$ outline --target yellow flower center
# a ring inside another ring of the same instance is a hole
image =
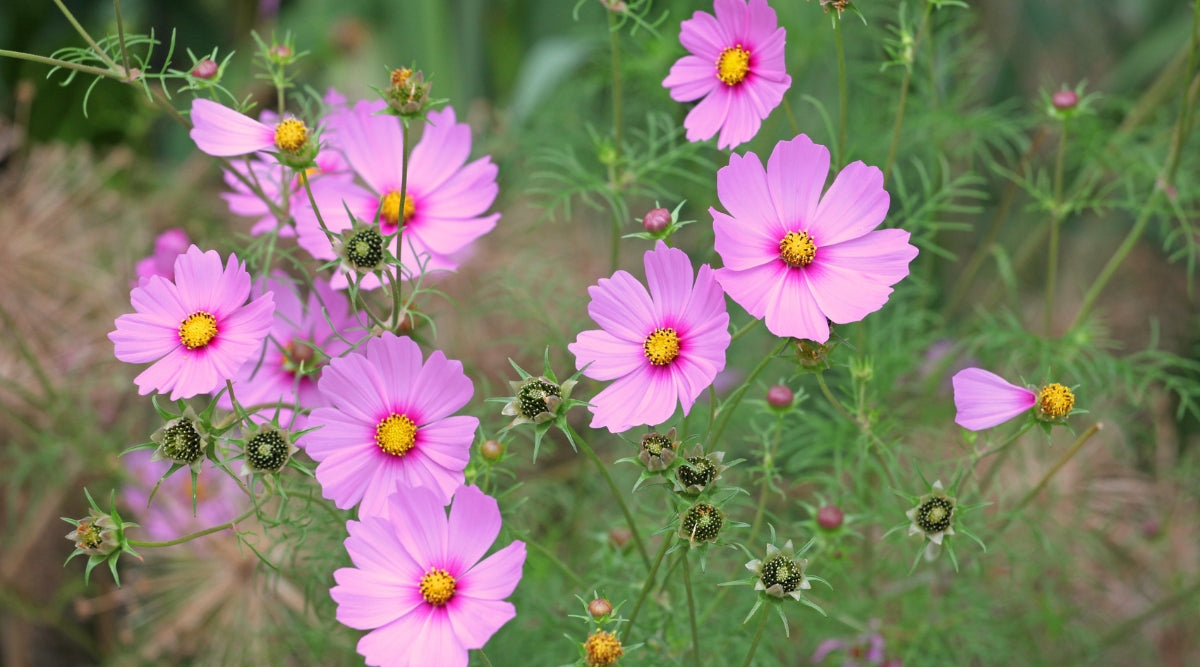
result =
[[[746,78],[750,68],[750,53],[739,45],[724,49],[716,62],[717,78],[726,84],[732,86],[740,83]]]
[[[806,232],[789,232],[779,242],[779,248],[780,258],[789,266],[795,268],[807,266],[815,259],[816,247],[810,235]]]
[[[643,347],[645,356],[654,366],[664,366],[669,364],[677,358],[680,351],[680,339],[674,328],[657,328],[645,339]]]
[[[375,439],[381,450],[394,456],[402,457],[415,446],[415,439],[417,431],[417,425],[405,415],[397,415],[393,413],[377,425]]]
[[[380,210],[380,217],[391,225],[396,225],[400,222],[401,208],[403,208],[403,220],[406,224],[413,218],[415,211],[415,204],[411,195],[403,197],[403,207],[401,207],[401,196],[398,191],[392,190],[387,193],[381,201]]]
[[[1051,419],[1056,419],[1064,417],[1070,413],[1074,405],[1075,397],[1070,389],[1059,383],[1053,383],[1044,387],[1039,394],[1039,404],[1042,414]]]
[[[199,311],[187,317],[180,325],[178,332],[181,343],[189,349],[193,350],[207,346],[218,334],[218,327],[214,316],[204,311]]]
[[[282,121],[276,126],[274,138],[275,146],[286,153],[296,154],[303,148],[307,141],[308,131],[304,123],[296,118],[289,118]]]
[[[425,601],[433,606],[441,606],[447,603],[454,595],[456,588],[456,580],[444,570],[435,568],[428,571],[421,579],[419,589]]]
[[[413,70],[409,68],[399,68],[391,72],[390,79],[392,86],[397,89],[403,87],[413,73]]]
[[[623,649],[621,643],[613,633],[597,629],[595,633],[591,634],[585,642],[586,660],[589,667],[602,667],[613,664],[623,655]]]

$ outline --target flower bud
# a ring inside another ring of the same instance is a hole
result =
[[[599,619],[611,613],[613,609],[611,602],[604,598],[595,598],[588,605],[588,612],[594,619]]]
[[[586,664],[590,667],[604,667],[616,663],[623,654],[622,644],[615,634],[597,628],[595,632],[590,635],[584,644]]]
[[[480,454],[488,462],[494,463],[500,460],[503,455],[505,450],[504,445],[497,440],[490,439],[483,442],[480,446]]]
[[[397,114],[403,116],[417,116],[423,113],[428,105],[432,83],[425,81],[423,73],[409,68],[400,68],[392,71],[390,79],[390,85],[386,92],[386,99],[389,107]]]
[[[201,79],[210,80],[216,76],[219,70],[218,64],[210,58],[203,58],[198,61],[190,72],[191,76]]]
[[[283,44],[272,45],[268,52],[271,57],[279,61],[285,61],[293,57],[294,51],[290,46]]]
[[[338,257],[342,259],[342,266],[348,271],[366,274],[371,273],[381,268],[384,262],[384,239],[375,227],[355,225],[340,236],[334,243],[333,248]]]
[[[278,473],[298,449],[292,444],[288,433],[271,425],[263,425],[246,442],[244,447],[245,463],[241,474],[254,473]]]
[[[655,208],[646,213],[642,220],[644,231],[654,234],[661,234],[666,230],[672,221],[671,212],[664,208]]]
[[[1068,89],[1062,89],[1053,93],[1051,97],[1051,102],[1054,107],[1061,111],[1067,111],[1075,108],[1079,101],[1079,96],[1075,91]]]
[[[696,503],[685,511],[681,516],[680,528],[678,532],[679,537],[688,541],[692,547],[704,542],[712,542],[716,540],[723,525],[725,516],[721,509],[709,503]]]
[[[682,443],[676,440],[676,429],[672,428],[668,433],[664,434],[653,432],[646,434],[642,439],[638,458],[646,467],[649,472],[656,472],[668,468],[675,459],[678,448]]]
[[[608,534],[608,541],[616,548],[622,551],[629,547],[632,539],[632,533],[628,528],[622,527],[617,527],[610,530]]]
[[[76,527],[64,537],[69,540],[73,541],[76,549],[86,555],[93,556],[106,556],[116,551],[120,544],[119,528],[110,515],[102,513],[94,509],[89,509],[89,516],[75,522]]]
[[[167,422],[151,435],[151,440],[158,445],[152,460],[164,460],[196,467],[203,458],[206,450],[212,439],[204,428],[194,410],[190,407],[185,410],[184,414]]]
[[[782,411],[790,408],[794,400],[794,394],[791,389],[784,385],[774,385],[768,389],[766,400],[769,406],[776,410]]]
[[[844,513],[837,505],[825,505],[818,509],[816,520],[819,526],[823,529],[832,531],[840,527],[844,520]]]

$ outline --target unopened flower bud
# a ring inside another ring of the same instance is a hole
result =
[[[270,425],[264,425],[252,436],[246,441],[244,449],[245,463],[242,474],[252,473],[278,473],[298,449],[292,444],[288,433]]]
[[[269,53],[271,56],[278,60],[286,60],[292,57],[294,53],[293,49],[289,45],[278,44],[280,45],[275,45],[270,48]]]
[[[483,442],[480,446],[480,455],[487,461],[494,463],[500,460],[503,455],[505,450],[504,445],[497,440],[490,439]]]
[[[342,259],[342,266],[349,271],[366,274],[376,271],[384,264],[384,239],[375,227],[360,227],[356,226],[342,234],[340,238],[334,242],[334,250],[338,257]]]
[[[664,208],[655,208],[646,213],[642,221],[644,230],[652,234],[661,234],[667,229],[672,220],[670,211]]]
[[[632,538],[632,533],[628,528],[622,527],[617,527],[610,530],[608,534],[608,538],[610,543],[619,550],[624,550],[630,545]]]
[[[785,410],[791,406],[794,400],[794,394],[791,389],[783,385],[774,385],[768,389],[766,400],[770,407],[777,410]]]
[[[1053,93],[1051,97],[1051,102],[1054,107],[1061,111],[1069,110],[1075,108],[1079,101],[1078,95],[1075,91],[1067,89],[1062,89]]]
[[[386,92],[386,97],[389,107],[401,116],[414,116],[422,114],[428,105],[432,83],[426,81],[422,72],[413,70],[409,68],[400,68],[392,71],[390,79],[390,85]]]
[[[219,69],[217,63],[211,59],[204,58],[198,61],[190,73],[193,77],[201,79],[210,80],[214,78],[217,74]]]
[[[615,634],[597,628],[595,632],[590,635],[584,644],[587,666],[592,667],[603,667],[614,664],[623,654],[622,644]]]
[[[598,619],[608,615],[612,612],[613,607],[610,601],[604,598],[595,598],[588,605],[588,613],[594,618]]]
[[[829,530],[835,530],[841,526],[844,520],[844,513],[837,505],[825,505],[818,509],[816,520],[818,524],[822,529]]]
[[[74,542],[76,549],[86,555],[93,556],[103,556],[113,553],[120,545],[118,526],[109,514],[104,514],[94,509],[90,509],[88,517],[78,520],[75,528],[64,537]]]

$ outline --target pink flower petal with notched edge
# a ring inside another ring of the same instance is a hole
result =
[[[718,134],[718,148],[732,148],[753,138],[770,112],[780,104],[792,80],[787,76],[784,49],[787,31],[778,26],[776,14],[764,0],[714,0],[714,14],[696,11],[691,18],[681,23],[680,42],[690,52],[675,63],[663,83],[674,100],[682,102],[701,100],[688,114],[684,123],[689,141],[704,141]],[[716,65],[725,51],[737,47],[749,52],[748,68],[743,79],[735,83],[727,83],[719,79]]]
[[[331,590],[339,621],[355,629],[369,630],[356,647],[368,665],[407,667],[441,666],[466,667],[469,650],[482,648],[501,627],[515,616],[515,607],[506,600],[521,579],[526,554],[524,542],[516,541],[483,559],[499,532],[501,520],[497,502],[470,485],[455,490],[448,519],[440,497],[424,489],[408,489],[389,496],[384,514],[346,523],[350,536],[344,543],[355,567],[338,569],[333,575],[337,584]],[[448,601],[426,600],[421,588],[423,577],[436,570],[453,579],[454,587]]]
[[[233,379],[238,368],[259,349],[270,328],[274,309],[273,295],[269,292],[246,304],[250,289],[250,275],[232,254],[224,268],[216,251],[202,252],[194,245],[175,259],[173,282],[155,275],[143,286],[132,289],[131,302],[136,312],[115,319],[116,330],[109,333],[118,359],[132,363],[155,362],[135,378],[140,394],[171,391],[171,400],[215,392],[225,381]],[[217,333],[204,345],[189,350],[181,339],[181,324],[199,313],[208,313],[215,321]]]
[[[726,266],[717,271],[717,278],[727,294],[755,317],[764,318],[767,328],[776,335],[826,342],[830,335],[829,322],[844,324],[857,321],[885,305],[894,284],[905,277],[918,250],[909,243],[909,232],[895,229],[875,230],[885,217],[890,199],[882,186],[882,172],[857,161],[841,171],[827,192],[821,193],[828,174],[829,151],[802,135],[776,145],[765,170],[757,154],[733,155],[717,176],[718,196],[728,214],[710,208],[714,226],[715,248]],[[791,267],[780,255],[781,243],[789,233],[808,234],[816,250],[810,264]]]
[[[967,368],[956,373],[952,379],[955,403],[957,411],[955,422],[968,430],[977,431],[993,427],[1009,420],[1032,408],[1037,403],[1037,394],[1028,389],[1013,385],[994,373],[978,368]]]
[[[192,104],[191,117],[193,125],[190,136],[201,151],[214,156],[236,156],[274,148],[275,134],[274,128],[246,116],[232,109],[206,99],[195,99]]]
[[[315,474],[324,495],[344,510],[360,504],[359,516],[384,513],[387,496],[400,487],[427,487],[445,502],[462,480],[479,419],[469,416],[450,416],[465,405],[473,395],[473,383],[464,374],[461,362],[446,359],[439,350],[423,360],[420,348],[411,339],[386,333],[369,341],[357,352],[331,360],[322,372],[317,388],[327,405],[313,410],[307,425],[321,427],[305,436],[305,450],[318,464]],[[376,439],[379,427],[393,415],[407,417],[417,428],[409,449],[395,454],[385,451]]]
[[[163,231],[155,240],[154,251],[152,255],[139,261],[134,269],[137,277],[135,286],[144,286],[148,283],[151,276],[161,276],[169,281],[174,280],[174,266],[176,258],[185,252],[191,244],[184,230],[177,228]]]
[[[607,428],[615,434],[639,425],[663,423],[673,415],[678,404],[686,415],[701,392],[710,385],[725,365],[725,352],[730,342],[724,298],[710,267],[704,264],[694,276],[688,255],[659,241],[654,250],[646,252],[644,262],[649,290],[623,270],[589,288],[592,299],[587,311],[601,329],[581,332],[568,348],[576,356],[576,366],[593,379],[615,381],[592,399],[592,428]],[[677,356],[664,365],[652,365],[643,347],[652,333],[660,329],[674,329],[680,343]]]

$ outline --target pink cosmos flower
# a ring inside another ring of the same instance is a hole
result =
[[[458,487],[447,519],[445,504],[439,494],[420,488],[406,489],[389,497],[385,513],[347,522],[349,536],[344,543],[355,567],[337,569],[331,596],[337,604],[337,621],[355,629],[370,630],[356,645],[367,665],[395,667],[467,667],[469,650],[482,648],[494,633],[517,614],[514,606],[505,600],[521,580],[526,551],[524,542],[516,541],[480,561],[494,542],[502,525],[497,500],[483,494],[476,486]]]
[[[136,313],[122,315],[115,320],[116,330],[108,334],[119,360],[134,363],[155,362],[135,378],[140,394],[171,391],[171,401],[216,391],[228,379],[232,379],[242,364],[258,351],[271,325],[274,308],[273,296],[268,292],[247,304],[251,280],[243,265],[232,254],[223,270],[219,254],[215,251],[202,252],[194,245],[175,259],[174,283],[156,275],[143,286],[132,289],[131,301]]]
[[[144,286],[149,280],[151,276],[158,275],[168,280],[174,280],[174,266],[176,258],[188,248],[190,243],[186,233],[181,228],[173,228],[163,232],[156,238],[153,254],[139,261],[134,269],[137,277],[136,286]]]
[[[880,170],[857,161],[846,166],[822,196],[831,158],[826,148],[801,135],[776,145],[765,170],[756,154],[732,155],[729,164],[718,171],[717,193],[728,214],[709,208],[714,221],[715,247],[725,266],[717,271],[717,279],[728,295],[756,318],[765,318],[767,328],[776,336],[802,338],[825,344],[830,334],[828,319],[840,324],[858,321],[885,305],[894,284],[909,274],[909,264],[919,251],[909,243],[909,232],[898,229],[874,230],[885,218],[890,200]]]
[[[250,502],[230,477],[221,471],[212,468],[201,471],[197,479],[195,509],[193,513],[192,484],[191,476],[186,467],[162,481],[151,501],[150,493],[171,465],[169,461],[152,461],[152,450],[135,450],[123,455],[121,460],[132,477],[121,490],[121,500],[133,513],[145,540],[166,541],[233,520]]]
[[[201,151],[214,156],[234,156],[268,150],[275,150],[295,155],[307,144],[308,130],[300,119],[288,118],[269,124],[252,119],[234,110],[209,100],[198,98],[193,101],[190,115],[193,125],[190,135]]]
[[[1038,401],[1038,395],[1031,390],[1013,385],[994,373],[978,368],[967,368],[956,373],[952,379],[955,403],[957,410],[955,422],[968,430],[977,431],[993,427],[1009,420],[1034,407]]]
[[[681,24],[680,42],[692,54],[678,59],[663,82],[674,101],[685,102],[702,99],[687,116],[684,123],[689,141],[706,141],[719,131],[718,148],[732,148],[755,137],[763,121],[782,100],[792,81],[786,70],[784,49],[786,30],[777,24],[776,13],[763,0],[714,0],[714,15],[699,11]]]
[[[444,505],[462,482],[478,422],[476,417],[450,415],[467,404],[473,393],[473,383],[464,375],[461,362],[449,360],[437,350],[423,363],[421,349],[411,339],[387,333],[366,343],[362,351],[331,360],[322,373],[317,385],[328,406],[313,410],[308,425],[322,427],[306,435],[306,452],[319,463],[315,474],[325,497],[334,500],[338,508],[347,509],[361,502],[359,516],[385,513],[386,497],[398,489],[421,486],[434,490]]]
[[[336,233],[352,227],[346,208],[356,219],[378,224],[381,235],[394,234],[403,222],[402,248],[392,240],[391,251],[399,257],[406,270],[417,276],[423,266],[426,271],[452,270],[459,266],[454,256],[495,226],[501,214],[484,215],[498,194],[497,168],[488,156],[466,164],[471,148],[470,127],[457,122],[453,108],[430,112],[421,139],[412,150],[404,200],[400,196],[403,165],[403,138],[399,119],[379,112],[387,106],[383,100],[358,102],[352,108],[330,115],[326,134],[344,151],[347,162],[367,186],[324,178],[312,184],[313,195],[327,228]],[[295,211],[299,244],[317,259],[334,260],[334,249],[311,208],[301,207]],[[380,285],[377,275],[367,275],[361,285],[369,290]],[[339,273],[334,280],[335,288],[347,284],[347,275]]]
[[[241,406],[270,405],[279,407],[279,425],[292,430],[302,430],[307,425],[307,416],[294,414],[293,407],[302,410],[328,405],[317,388],[317,374],[330,358],[341,356],[356,342],[366,335],[364,328],[352,315],[344,293],[335,291],[323,281],[316,281],[306,300],[302,301],[294,284],[281,276],[274,276],[256,284],[255,293],[272,293],[276,302],[275,314],[266,345],[261,354],[255,354],[241,367],[234,382],[235,395]],[[261,420],[269,420],[277,413],[274,406],[254,414]],[[222,408],[231,409],[232,404],[227,393],[217,401]]]
[[[568,349],[576,356],[576,367],[595,380],[617,380],[593,398],[591,426],[619,433],[639,425],[658,425],[670,419],[678,402],[686,415],[701,392],[712,383],[725,364],[725,353],[731,341],[724,298],[709,265],[701,266],[693,284],[693,268],[686,254],[659,241],[654,250],[645,252],[644,261],[649,292],[627,272],[619,271],[589,288],[589,314],[603,329],[581,332]]]

